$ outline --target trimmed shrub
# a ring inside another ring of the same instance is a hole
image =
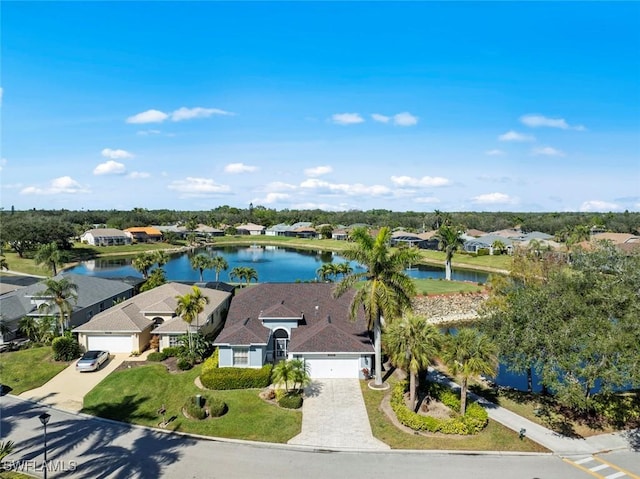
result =
[[[404,425],[418,431],[423,430],[448,434],[458,434],[465,435],[474,434],[482,430],[488,424],[488,414],[484,408],[473,402],[468,403],[464,416],[459,416],[446,419],[439,419],[429,416],[423,416],[416,413],[405,405],[404,396],[407,386],[407,381],[397,383],[392,392],[391,405],[398,420]],[[429,395],[455,411],[460,409],[460,400],[454,392],[440,384],[429,383],[428,388]]]
[[[302,406],[303,400],[302,396],[298,393],[291,392],[280,395],[276,393],[277,401],[278,405],[283,408],[292,409],[298,409]]]
[[[190,369],[194,366],[193,365],[190,361],[184,358],[179,358],[176,364],[176,365],[179,369],[184,371]]]
[[[209,389],[219,390],[238,389],[265,388],[270,384],[272,365],[268,364],[259,369],[226,367],[222,368],[203,368],[200,377],[203,386]]]
[[[165,358],[174,357],[178,356],[180,349],[180,347],[167,347],[162,350],[163,351],[161,352],[165,354]]]
[[[152,352],[148,354],[147,359],[148,361],[159,362],[165,360],[167,357],[164,352]]]
[[[211,356],[205,360],[202,367],[202,371],[205,372],[204,371],[218,368],[219,364],[219,350],[220,349],[216,348]]]
[[[54,339],[52,343],[52,348],[54,355],[54,360],[59,361],[70,361],[81,356],[82,352],[82,348],[74,338],[66,336],[61,336]]]
[[[206,410],[203,406],[203,404],[199,404],[198,399],[196,396],[189,397],[184,406],[184,409],[187,415],[195,419],[201,420],[206,418],[207,414]]]
[[[223,400],[219,398],[214,396],[208,400],[208,404],[209,412],[211,417],[219,417],[225,414],[228,410],[228,406]]]

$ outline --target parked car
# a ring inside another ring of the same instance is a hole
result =
[[[76,371],[94,371],[99,370],[102,365],[109,360],[109,352],[107,351],[90,350],[85,353],[76,363]]]

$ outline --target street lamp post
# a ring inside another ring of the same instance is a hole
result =
[[[51,415],[47,413],[43,413],[38,416],[40,421],[44,427],[44,462],[43,467],[44,475],[44,479],[47,479],[47,441],[46,426],[50,419]]]

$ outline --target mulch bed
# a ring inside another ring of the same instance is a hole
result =
[[[157,364],[163,364],[167,369],[171,373],[177,373],[182,372],[177,366],[178,358],[171,357],[159,362],[161,363],[150,361],[125,361],[114,370],[118,371],[130,369],[142,366]]]

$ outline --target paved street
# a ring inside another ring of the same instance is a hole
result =
[[[0,433],[2,440],[9,439],[16,442],[16,451],[6,459],[16,461],[13,465],[40,477],[43,453],[43,428],[36,416],[47,410],[52,416],[48,429],[48,456],[51,463],[49,477],[90,478],[196,479],[205,478],[243,479],[260,475],[287,478],[323,479],[335,477],[363,478],[412,476],[449,479],[468,476],[477,479],[513,478],[532,479],[584,479],[591,476],[554,455],[472,454],[446,454],[442,452],[407,452],[393,451],[320,453],[301,446],[250,444],[239,441],[222,441],[204,440],[96,419],[39,405],[9,395],[0,398]],[[637,453],[619,452],[607,455],[607,460],[624,462],[635,474],[640,474],[640,457]]]

